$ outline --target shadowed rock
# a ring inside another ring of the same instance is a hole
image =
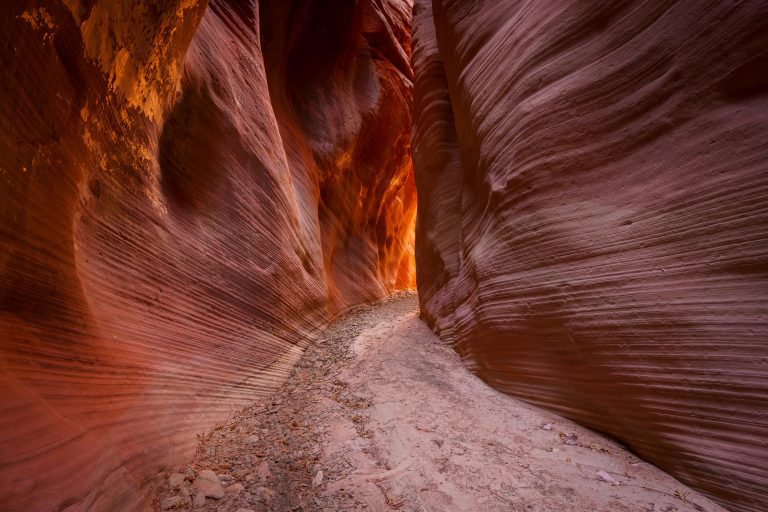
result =
[[[768,6],[762,1],[704,3],[696,1],[650,2],[416,1],[414,12],[414,160],[419,197],[417,268],[422,317],[460,352],[469,366],[493,386],[619,438],[637,453],[736,511],[761,511],[768,502],[768,366],[765,362],[768,286],[768,94],[765,59],[768,46]]]

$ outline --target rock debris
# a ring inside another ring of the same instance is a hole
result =
[[[639,461],[619,445],[587,429],[493,390],[465,368],[456,354],[431,333],[419,317],[415,294],[404,292],[378,302],[355,308],[337,318],[306,352],[282,387],[270,396],[241,411],[202,437],[195,458],[188,464],[166,475],[166,484],[155,500],[155,510],[191,510],[205,512],[387,510],[413,511],[598,512],[723,511],[719,507],[652,466]]]

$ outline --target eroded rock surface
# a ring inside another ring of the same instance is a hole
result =
[[[410,108],[409,5],[399,1],[325,2],[274,2],[262,9],[256,1],[134,0],[2,2],[0,20],[3,76],[0,80],[0,387],[1,401],[0,503],[11,510],[140,510],[157,473],[191,454],[196,436],[217,419],[274,389],[283,380],[313,334],[334,311],[412,284],[415,195],[409,152]]]
[[[495,387],[617,437],[637,453],[736,511],[760,511],[768,501],[768,367],[766,356],[768,275],[768,5],[764,2],[580,2],[416,0],[414,14],[414,160],[419,198],[417,261],[422,315],[444,339],[452,342],[472,369]]]

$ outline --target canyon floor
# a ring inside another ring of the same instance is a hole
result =
[[[416,293],[402,292],[387,299],[353,309],[337,319],[309,349],[282,388],[268,398],[238,413],[202,438],[194,460],[167,477],[165,488],[154,502],[155,510],[190,509],[205,511],[307,511],[326,510],[628,512],[721,511],[725,510],[605,437],[569,421],[495,391],[464,368],[457,354],[443,344],[419,318]]]

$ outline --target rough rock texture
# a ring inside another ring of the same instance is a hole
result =
[[[768,274],[768,4],[761,1],[731,2],[703,1],[640,2],[479,0],[417,0],[414,10],[414,161],[419,198],[417,269],[422,314],[445,339],[452,342],[473,370],[494,386],[616,437],[642,456],[736,511],[763,511],[768,501],[768,364],[766,357]]]
[[[0,507],[12,510],[139,510],[156,474],[192,454],[196,434],[224,415],[273,389],[285,378],[309,336],[333,313],[355,302],[412,285],[415,194],[409,154],[410,92],[408,5],[397,0],[348,2],[322,9],[328,2],[274,2],[260,13],[256,2],[216,0],[23,0],[0,5],[0,43],[3,73],[0,83],[0,325]],[[340,39],[332,46],[325,41],[329,34]]]

